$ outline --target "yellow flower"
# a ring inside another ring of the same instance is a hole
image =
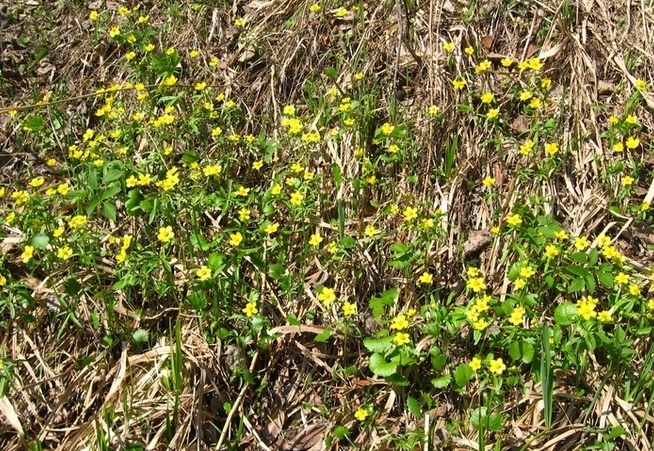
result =
[[[335,12],[335,15],[340,18],[342,18],[347,15],[347,11],[348,12],[346,8],[340,7],[342,8],[338,8]]]
[[[513,310],[509,318],[509,322],[515,326],[522,324],[524,315],[526,311],[522,306],[518,306],[513,309]]]
[[[516,288],[517,289],[521,289],[525,287],[527,283],[525,279],[521,278],[519,278],[514,281],[514,285]]]
[[[428,230],[434,228],[434,219],[430,218],[424,218],[426,219],[422,219],[420,223],[422,228],[425,230]]]
[[[629,276],[626,274],[622,272],[621,272],[617,274],[614,279],[617,284],[622,285],[629,283]]]
[[[199,51],[195,50],[193,50],[189,52],[189,57],[192,58],[196,58],[200,55]]]
[[[5,286],[7,284],[7,280],[5,276],[0,275],[0,286]]]
[[[541,100],[537,98],[534,98],[530,101],[529,106],[533,109],[537,109],[541,108],[542,104],[542,102]]]
[[[582,251],[589,247],[590,243],[588,239],[584,236],[580,237],[576,237],[574,241],[574,245],[577,251]]]
[[[163,227],[159,228],[158,234],[157,236],[158,240],[164,243],[166,243],[170,241],[174,238],[175,235],[172,229],[172,226],[166,226],[168,227]]]
[[[120,28],[117,26],[113,26],[109,31],[109,36],[113,38],[119,35],[120,35]]]
[[[369,225],[365,228],[364,233],[364,235],[367,237],[371,238],[374,237],[377,232],[377,230],[374,226],[370,225]]]
[[[64,231],[64,228],[62,227],[57,227],[57,228],[53,230],[53,237],[57,238],[63,235]]]
[[[85,224],[86,224],[87,220],[86,216],[81,215],[77,215],[70,219],[68,223],[71,228],[76,228],[80,227]]]
[[[528,155],[531,151],[535,145],[534,141],[530,139],[528,139],[521,145],[519,150],[522,155]]]
[[[647,90],[648,86],[648,84],[645,80],[638,78],[635,82],[635,86],[638,91],[643,91]]]
[[[551,85],[552,82],[550,78],[543,78],[541,81],[541,87],[544,89],[548,89],[552,86]]]
[[[526,90],[522,92],[519,97],[521,101],[525,101],[531,99],[533,95],[530,91]]]
[[[136,53],[132,51],[129,52],[125,54],[125,59],[128,61],[130,61],[136,57]]]
[[[474,48],[471,46],[469,46],[465,48],[464,51],[467,55],[472,55],[474,52]]]
[[[625,187],[631,186],[633,183],[635,179],[633,177],[629,176],[623,176],[621,180],[621,185]]]
[[[483,186],[488,187],[495,185],[496,181],[496,179],[492,177],[488,176],[482,180],[482,182]]]
[[[564,231],[566,230],[561,230],[556,232],[555,233],[555,237],[558,239],[564,240],[568,239],[568,234]]]
[[[355,411],[354,416],[357,420],[361,422],[365,420],[368,416],[368,411],[364,408],[360,408]]]
[[[265,227],[264,232],[268,235],[270,235],[274,233],[278,230],[279,226],[279,223],[275,222],[276,223],[270,223]]]
[[[342,307],[342,309],[343,313],[347,316],[355,315],[357,312],[357,308],[356,304],[345,301]]]
[[[488,70],[491,66],[491,62],[489,60],[485,60],[481,62],[475,67],[475,71],[477,74],[482,73]]]
[[[512,58],[508,57],[501,59],[501,65],[504,67],[510,67],[514,62]]]
[[[248,318],[258,313],[258,310],[255,303],[253,302],[248,302],[244,308],[242,310]]]
[[[520,215],[518,214],[512,214],[507,217],[507,223],[512,226],[516,227],[520,225],[522,223],[522,219]]]
[[[548,154],[552,156],[559,152],[558,144],[556,143],[546,143],[545,146],[545,150]]]
[[[619,118],[617,116],[613,115],[612,115],[610,116],[609,116],[608,120],[607,120],[609,124],[614,125],[618,123],[619,122]]]
[[[528,60],[528,65],[530,69],[534,71],[538,71],[543,67],[543,63],[540,59],[536,58],[532,58]]]
[[[625,119],[625,122],[631,125],[638,125],[639,123],[637,117],[633,115],[629,114]]]
[[[443,44],[443,49],[447,52],[452,52],[455,48],[455,46],[453,42],[447,42]]]
[[[487,112],[486,117],[491,120],[497,118],[499,114],[499,109],[497,108],[492,108]]]
[[[314,13],[314,14],[318,13],[321,9],[321,7],[319,4],[315,3],[309,7],[310,12]]]
[[[397,345],[395,346],[401,346],[406,344],[410,342],[410,337],[407,333],[401,332],[397,332],[393,338],[393,342]]]
[[[644,201],[643,201],[641,205],[641,211],[643,211],[644,212],[649,210],[650,208],[650,204],[648,202]]]
[[[245,208],[241,208],[238,213],[239,215],[239,220],[242,222],[248,221],[250,218],[251,212],[249,209]]]
[[[494,226],[490,228],[490,232],[495,235],[499,234],[501,230],[499,226]]]
[[[243,186],[240,186],[238,190],[235,191],[235,196],[239,196],[243,197],[248,196],[250,189]]]
[[[474,357],[469,363],[468,365],[470,366],[472,370],[476,372],[481,368],[482,364],[482,360],[477,357]]]
[[[526,266],[522,268],[521,267],[520,274],[519,272],[520,277],[527,279],[534,275],[535,274],[535,270],[530,266]]]
[[[613,147],[613,151],[618,152],[623,152],[624,150],[624,144],[621,142],[616,142]]]
[[[485,104],[491,103],[494,99],[494,97],[493,93],[489,92],[486,92],[480,96],[480,100]]]
[[[560,252],[558,248],[554,245],[547,245],[545,249],[545,256],[550,259],[555,257],[559,255]]]
[[[29,245],[26,245],[21,255],[22,262],[24,263],[28,263],[30,259],[32,259],[34,252],[34,247]]]
[[[473,292],[478,293],[484,291],[487,287],[482,277],[474,277],[470,279],[469,279],[466,285],[468,289],[472,290]]]
[[[409,323],[404,314],[400,314],[393,319],[390,326],[390,329],[403,330],[409,327]]]
[[[438,115],[440,112],[440,111],[439,107],[435,105],[431,105],[428,109],[427,111],[428,115],[433,117]]]
[[[304,199],[304,195],[298,190],[297,190],[291,194],[291,198],[290,200],[291,204],[298,206],[301,205]]]
[[[632,296],[639,296],[641,293],[641,287],[636,284],[632,283],[629,287],[629,291]]]
[[[194,89],[198,91],[202,91],[203,90],[207,87],[207,83],[205,82],[199,82],[195,84]]]
[[[630,149],[634,149],[638,147],[640,143],[640,141],[638,138],[631,136],[629,137],[628,137],[625,143],[626,147]]]
[[[323,240],[323,238],[318,234],[312,234],[309,240],[309,244],[314,247],[317,247]]]
[[[94,10],[89,13],[89,19],[93,21],[96,21],[98,19],[99,15],[97,11]]]
[[[489,362],[489,369],[492,373],[500,375],[501,374],[506,370],[506,366],[501,358],[497,358],[499,359],[491,359]]]
[[[262,160],[258,160],[254,162],[253,162],[252,166],[254,170],[259,170],[263,167],[263,163],[264,164]]]
[[[318,295],[318,299],[327,307],[331,307],[329,306],[336,300],[336,296],[333,288],[331,288],[323,287],[321,291]]]
[[[241,243],[243,241],[243,237],[241,233],[238,232],[230,234],[230,237],[229,244],[235,247],[238,247]]]
[[[212,272],[210,268],[206,266],[202,266],[196,270],[196,275],[200,281],[204,281],[208,280],[211,276]]]
[[[64,260],[66,260],[71,257],[73,253],[72,249],[68,246],[65,246],[58,249],[56,254],[57,258]]]
[[[242,18],[237,18],[236,20],[235,18],[234,24],[235,26],[240,27],[244,26],[245,22],[246,21]]]
[[[597,318],[600,322],[604,322],[604,323],[613,321],[613,319],[612,315],[609,311],[605,310],[598,313]]]
[[[222,171],[221,167],[217,165],[213,165],[207,164],[209,165],[204,166],[202,170],[204,175],[207,177],[219,175]]]
[[[30,180],[29,185],[33,187],[39,187],[44,184],[45,180],[44,177],[37,177]]]
[[[410,221],[411,221],[417,218],[418,214],[417,213],[417,208],[409,206],[407,207],[406,207],[403,213],[405,220]]]
[[[430,273],[425,271],[418,279],[418,282],[421,284],[431,284],[433,281],[433,277]]]
[[[466,85],[466,80],[460,79],[456,79],[452,81],[453,86],[455,90],[459,90],[463,89]]]
[[[387,122],[388,123],[384,123],[381,127],[381,130],[384,135],[388,136],[392,134],[395,128],[393,125]]]

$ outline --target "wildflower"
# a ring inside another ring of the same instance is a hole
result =
[[[206,89],[207,83],[205,82],[199,82],[195,84],[194,89],[198,91],[202,91],[202,90]]]
[[[394,130],[395,127],[391,124],[387,122],[382,125],[381,128],[382,133],[387,136],[391,135]]]
[[[317,247],[323,240],[323,238],[318,234],[312,234],[309,240],[309,244],[314,247]]]
[[[497,358],[499,359],[491,359],[489,362],[489,370],[493,373],[499,375],[506,370],[506,366],[501,358]]]
[[[598,301],[590,296],[585,297],[587,298],[583,298],[577,302],[576,306],[577,312],[583,319],[587,321],[597,316],[595,309]]]
[[[5,276],[0,275],[0,286],[5,286],[7,284],[7,280]],[[0,363],[1,365],[1,361]]]
[[[520,215],[516,213],[517,214],[512,214],[507,217],[507,223],[512,226],[516,227],[520,225],[522,223],[522,219]]]
[[[310,12],[314,13],[314,14],[318,13],[321,9],[321,7],[319,4],[315,3],[309,7]]]
[[[486,117],[491,120],[497,118],[499,114],[499,109],[497,108],[492,108],[487,112]]]
[[[621,142],[616,142],[612,148],[614,152],[623,152],[624,150],[624,144]]]
[[[473,329],[481,331],[482,330],[486,329],[490,324],[487,320],[483,318],[480,318],[475,321],[473,321],[472,325]]]
[[[643,91],[647,90],[648,86],[648,84],[645,80],[638,78],[635,82],[635,86],[638,91]]]
[[[512,58],[508,57],[501,59],[501,61],[500,62],[503,67],[510,67],[514,62]]]
[[[486,104],[490,103],[494,100],[494,96],[493,93],[489,92],[485,92],[485,93],[481,95],[480,99],[482,103]]]
[[[481,277],[475,277],[470,279],[469,279],[466,285],[468,289],[472,290],[473,292],[478,293],[483,291],[487,288],[483,278]]]
[[[530,266],[526,266],[522,268],[521,269],[519,273],[520,277],[527,279],[529,278],[535,274],[535,270]]]
[[[244,308],[242,310],[248,318],[258,313],[258,310],[255,303],[253,302],[248,302]]]
[[[491,68],[491,63],[489,60],[485,60],[481,62],[475,67],[475,73],[479,74],[484,72]]]
[[[411,221],[417,218],[418,214],[417,213],[417,208],[409,206],[407,207],[406,207],[403,213],[403,215],[406,221]]]
[[[22,262],[26,264],[27,263],[28,263],[30,259],[32,259],[34,252],[34,247],[29,245],[26,245],[21,255]]]
[[[369,225],[365,228],[364,233],[364,235],[367,237],[371,238],[374,237],[377,232],[377,230],[374,226],[370,225]]]
[[[521,93],[519,97],[521,101],[525,101],[531,99],[533,95],[531,91],[526,90],[522,92]]]
[[[239,220],[242,222],[248,221],[250,218],[251,212],[252,211],[246,208],[241,208],[238,213],[239,215]]]
[[[466,80],[460,79],[456,79],[452,81],[453,86],[455,90],[459,90],[463,89],[466,85]]]
[[[155,49],[155,45],[151,43],[149,43],[144,47],[145,51],[150,52],[151,52]]]
[[[429,116],[433,117],[437,116],[440,112],[440,111],[439,107],[435,105],[431,105],[428,109],[427,112]]]
[[[361,422],[365,420],[368,416],[368,411],[364,408],[361,407],[355,411],[354,416],[357,420]]]
[[[71,257],[73,253],[72,249],[68,246],[65,246],[58,249],[56,254],[57,258],[64,260],[66,260]]]
[[[403,330],[409,327],[409,323],[404,314],[400,314],[393,319],[390,326],[390,329]]]
[[[76,215],[68,221],[69,226],[72,228],[76,228],[80,227],[85,224],[86,224],[87,220],[86,216],[80,215]]]
[[[476,277],[480,275],[480,272],[478,268],[474,267],[469,267],[466,273],[470,277]]]
[[[113,38],[117,36],[120,35],[120,28],[117,26],[113,26],[109,31],[109,35],[112,39]]]
[[[558,248],[554,245],[547,245],[545,249],[545,256],[549,259],[553,258],[559,255],[560,252]]]
[[[641,288],[637,284],[633,283],[629,285],[629,291],[632,296],[639,296],[641,293]]]
[[[410,337],[407,333],[401,332],[397,332],[393,338],[393,342],[397,345],[395,346],[401,346],[406,344],[410,342]]]
[[[514,286],[518,289],[521,289],[525,287],[527,283],[525,279],[521,278],[517,278],[514,282]]]
[[[538,98],[533,98],[530,102],[529,104],[530,108],[534,109],[538,109],[541,108],[542,104],[542,101]]]
[[[552,86],[551,85],[552,82],[550,78],[543,78],[541,81],[541,87],[544,89],[548,89]]]
[[[229,244],[235,247],[239,246],[243,240],[243,235],[239,232],[234,233],[230,234],[230,237]]]
[[[282,186],[278,184],[275,183],[271,188],[271,194],[276,196],[280,194],[282,190]]]
[[[44,184],[45,180],[44,177],[37,177],[30,180],[29,185],[33,187],[39,187]]]
[[[234,25],[237,27],[243,27],[245,23],[245,22],[243,18],[237,18],[236,20],[235,18]]]
[[[486,187],[491,187],[496,184],[496,179],[492,177],[488,176],[482,180],[482,185]]]
[[[452,42],[447,42],[443,44],[443,48],[446,52],[450,52],[454,51],[455,47],[454,43]]]
[[[130,61],[136,57],[136,53],[132,51],[131,51],[127,53],[126,52],[125,57],[126,61]]]
[[[250,188],[247,188],[243,186],[240,186],[238,190],[235,191],[235,196],[239,196],[244,197],[248,196],[249,192],[250,192]]]
[[[590,243],[588,239],[584,236],[580,237],[576,237],[574,241],[574,247],[575,247],[577,251],[582,251],[589,247]]]
[[[560,230],[560,231],[555,232],[555,237],[558,239],[564,240],[568,239],[568,235],[567,234],[564,230]]]
[[[499,234],[501,230],[499,226],[494,226],[490,228],[490,233],[494,234],[495,235]]]
[[[338,250],[338,245],[334,242],[330,242],[327,246],[326,251],[331,254],[335,254]]]
[[[612,314],[608,311],[606,310],[602,310],[604,311],[599,312],[597,316],[597,319],[601,322],[605,323],[610,322],[614,321],[613,320]]]
[[[625,119],[625,121],[627,124],[634,125],[638,125],[639,123],[637,117],[633,115],[629,114]]]
[[[172,229],[172,226],[165,226],[167,227],[163,227],[159,228],[158,234],[157,236],[158,240],[164,243],[166,243],[170,241],[174,238],[175,235]]]
[[[619,272],[615,277],[614,279],[617,284],[622,285],[629,283],[629,276],[626,274],[622,272]]]
[[[264,232],[268,235],[270,235],[274,233],[278,230],[279,226],[279,223],[275,222],[276,223],[270,223],[265,227]]]
[[[89,19],[93,21],[96,21],[99,17],[99,15],[97,11],[94,10],[89,13]]]
[[[219,60],[217,57],[213,57],[210,59],[209,66],[213,68],[217,67],[220,61]]]
[[[535,145],[534,141],[530,139],[527,139],[520,147],[519,149],[521,154],[524,155],[528,155],[531,151]]]
[[[335,11],[335,15],[340,18],[342,18],[346,16],[347,14],[347,9],[343,7],[340,8],[339,8]]]
[[[558,144],[556,143],[546,143],[545,146],[545,152],[552,156],[559,152]]]
[[[149,16],[139,16],[138,20],[137,18],[137,23],[140,24],[144,24],[148,22],[149,20]]]
[[[642,212],[648,211],[650,208],[650,203],[643,201],[640,208]]]
[[[291,204],[298,206],[301,205],[303,200],[304,200],[304,195],[299,191],[297,190],[291,194],[291,198],[290,200]]]
[[[425,271],[418,279],[418,282],[421,284],[431,284],[433,281],[433,277],[430,273]]]
[[[336,300],[336,296],[333,288],[331,288],[323,287],[321,291],[318,295],[318,299],[327,307],[329,308],[332,303]]]
[[[53,230],[53,237],[57,238],[63,235],[64,231],[64,228],[62,227],[57,227],[57,228]]]
[[[630,149],[634,149],[638,147],[640,143],[640,141],[638,138],[632,136],[628,137],[624,144]]]
[[[343,303],[342,309],[343,313],[347,316],[355,315],[357,312],[357,308],[356,304],[347,301]]]
[[[259,170],[263,167],[263,163],[264,164],[262,160],[256,160],[258,161],[253,162],[252,166],[254,170]]]
[[[538,71],[543,67],[543,63],[540,59],[536,58],[532,58],[528,60],[528,65],[530,69],[534,71]]]
[[[522,324],[524,316],[526,312],[526,311],[523,306],[518,306],[513,309],[513,310],[509,318],[509,322],[515,326]]]
[[[635,179],[633,177],[629,176],[623,176],[621,180],[621,185],[625,187],[631,186],[633,183]]]
[[[222,170],[221,166],[208,164],[208,165],[204,166],[202,170],[203,174],[207,177],[219,175],[222,171]]]
[[[473,357],[473,358],[469,363],[468,365],[470,366],[472,370],[476,372],[481,368],[482,364],[482,360],[477,357]]]
[[[464,51],[467,55],[472,55],[474,52],[474,48],[471,46],[469,46],[465,48]]]

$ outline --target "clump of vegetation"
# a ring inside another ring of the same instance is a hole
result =
[[[0,438],[6,449],[182,449],[190,445],[218,449],[378,449],[546,449],[574,439],[577,449],[650,449],[652,382],[651,205],[650,87],[645,44],[606,56],[600,44],[617,30],[641,30],[647,42],[650,18],[614,5],[611,16],[588,12],[595,29],[580,42],[580,4],[527,6],[511,1],[503,12],[475,4],[434,6],[431,2],[313,3],[298,1],[227,6],[155,4],[94,9],[80,17],[72,1],[59,7],[80,26],[52,23],[46,31],[36,27],[41,10],[31,11],[16,42],[32,40],[34,51],[17,70],[32,83],[31,98],[19,82],[3,77],[1,89],[14,96],[3,111],[8,154],[0,186],[3,253],[0,257],[0,321],[5,332],[0,347],[0,410],[8,424]],[[51,36],[62,30],[82,41],[83,61],[52,49]],[[10,20],[20,21],[28,6],[16,7]],[[43,75],[58,64],[63,73],[45,80]],[[634,22],[613,24],[611,17],[631,17]]]

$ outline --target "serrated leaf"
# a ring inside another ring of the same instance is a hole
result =
[[[445,374],[445,375],[435,378],[431,380],[432,385],[436,388],[443,388],[448,386],[451,381],[451,374]]]
[[[407,399],[407,406],[410,412],[417,418],[421,418],[422,416],[422,407],[419,401],[415,398],[411,396],[410,395]]]
[[[474,371],[469,364],[461,364],[456,367],[454,373],[455,385],[460,388],[466,386],[469,381],[473,379],[475,375]]]
[[[388,338],[367,338],[362,341],[367,350],[374,353],[384,353],[388,351],[393,345],[392,340],[389,336]]]
[[[224,268],[225,264],[225,259],[226,259],[225,255],[218,253],[213,253],[208,256],[207,262],[207,266],[214,271],[220,271]]]
[[[116,221],[117,217],[117,213],[116,208],[114,204],[109,202],[105,202],[102,206],[102,215],[106,218],[113,221]]]
[[[319,343],[323,343],[327,341],[331,336],[332,334],[331,330],[327,329],[325,329],[314,337],[314,341]]]
[[[556,307],[554,314],[555,321],[558,325],[565,326],[569,325],[573,323],[577,320],[578,316],[576,305],[570,302],[566,302]]]
[[[397,370],[398,364],[394,362],[387,362],[383,356],[378,353],[374,353],[370,358],[369,363],[369,367],[372,372],[376,375],[383,377],[387,377],[395,374]]]

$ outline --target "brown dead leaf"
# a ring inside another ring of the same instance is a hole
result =
[[[481,37],[480,41],[482,46],[486,52],[490,52],[491,49],[494,42],[494,36],[490,35],[486,35],[486,36]]]
[[[519,115],[513,120],[511,124],[511,128],[515,131],[519,133],[523,133],[529,129],[529,125],[530,123],[529,118],[523,115]]]

